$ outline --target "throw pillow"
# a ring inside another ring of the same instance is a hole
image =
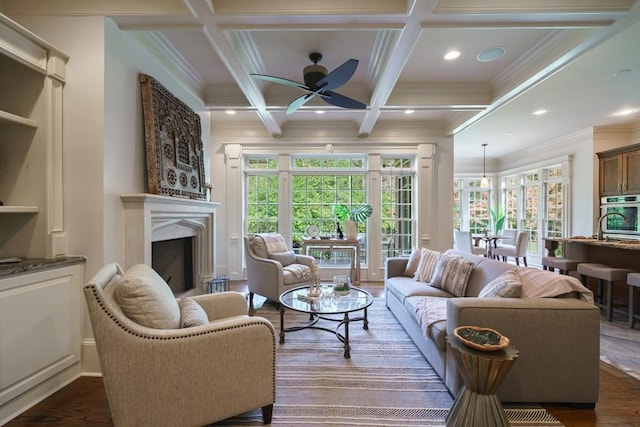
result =
[[[283,252],[269,253],[269,258],[273,259],[281,263],[283,267],[296,263],[296,255],[294,251],[287,251]]]
[[[136,264],[124,273],[115,290],[115,297],[123,312],[128,318],[143,326],[156,329],[176,329],[180,327],[180,309],[171,289],[167,283],[150,267],[144,264]]]
[[[455,296],[460,297],[465,296],[468,280],[475,266],[475,263],[460,257],[442,253],[437,262],[433,276],[430,285],[447,291]]]
[[[209,324],[209,320],[207,315],[203,308],[195,301],[192,298],[184,297],[179,300],[178,304],[180,309],[181,317],[181,328],[187,328]]]
[[[441,254],[439,252],[424,248],[422,248],[420,261],[416,270],[414,277],[414,279],[419,281],[429,283],[432,279],[433,274],[437,263],[439,259]]]
[[[413,278],[420,262],[422,250],[419,248],[417,248],[412,251],[404,271],[402,275]]]
[[[491,298],[495,297],[506,298],[520,298],[522,295],[523,287],[518,274],[517,270],[509,270],[500,275],[485,286],[478,295],[479,298]]]

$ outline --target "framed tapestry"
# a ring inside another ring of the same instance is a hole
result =
[[[172,94],[155,79],[145,74],[139,74],[139,80],[141,85],[146,153],[148,189],[149,193],[195,199],[207,200],[207,189],[205,183],[202,139],[200,117],[184,103]]]

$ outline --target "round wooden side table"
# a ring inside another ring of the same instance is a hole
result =
[[[486,352],[473,349],[465,345],[456,336],[447,336],[447,342],[460,372],[464,384],[458,393],[454,402],[446,418],[447,427],[456,426],[493,427],[501,426],[508,427],[509,423],[506,419],[502,406],[496,394],[499,387],[518,357],[518,350],[512,346],[496,351]]]

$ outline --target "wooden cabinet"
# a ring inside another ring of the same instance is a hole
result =
[[[614,150],[598,153],[600,174],[599,177],[600,196],[605,196],[627,194],[640,194],[640,144]]]
[[[0,202],[0,258],[16,256],[27,258],[53,257],[66,255],[66,239],[63,220],[62,179],[62,92],[65,80],[65,68],[68,57],[40,38],[0,13],[0,103]]]

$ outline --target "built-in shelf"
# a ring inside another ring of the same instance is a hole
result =
[[[37,206],[0,206],[0,213],[38,213],[39,211],[39,207]]]
[[[0,110],[0,124],[16,124],[33,128],[37,128],[38,124],[36,121],[26,118],[7,112]]]

